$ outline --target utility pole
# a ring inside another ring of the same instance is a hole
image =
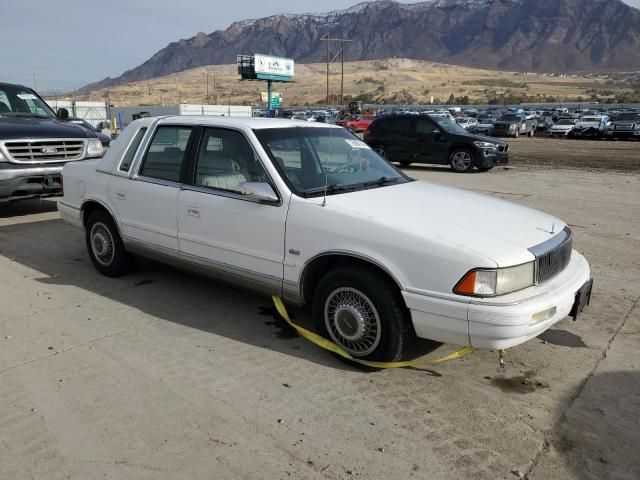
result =
[[[149,81],[148,83],[148,94],[150,97],[151,93],[151,86]]]
[[[345,57],[344,52],[345,54],[344,47],[344,39],[342,39],[341,42],[341,79],[340,100],[340,104],[343,105],[344,103],[344,61]]]
[[[213,77],[213,88],[214,104],[218,104],[217,94],[216,87],[216,76],[214,72]]]
[[[207,70],[206,75],[206,103],[208,104],[210,103],[209,88],[209,73]]]
[[[180,99],[179,92],[178,81],[177,74],[174,78],[175,82],[176,94],[176,99],[178,106],[180,103]]]
[[[340,55],[341,61],[341,87],[340,100],[343,104],[344,94],[344,58],[345,42],[352,42],[352,40],[345,38],[331,38],[329,32],[320,39],[327,42],[326,76],[326,104],[330,105],[330,66]],[[331,46],[331,42],[339,42],[341,47],[337,52],[332,51]]]
[[[330,65],[330,37],[328,33],[326,38],[327,44],[327,55],[326,76],[326,104],[329,105],[329,87]]]

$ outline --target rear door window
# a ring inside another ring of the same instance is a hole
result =
[[[192,127],[174,126],[160,126],[156,131],[153,139],[145,157],[140,173],[141,176],[162,180],[179,183],[182,166],[185,160],[187,148],[192,131]]]

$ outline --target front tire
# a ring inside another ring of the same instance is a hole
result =
[[[87,221],[85,233],[86,243],[89,255],[93,264],[97,270],[105,276],[114,277],[118,277],[127,274],[131,267],[131,258],[129,253],[125,249],[117,228],[111,216],[106,212],[102,210],[98,210],[90,214]]]
[[[455,171],[461,173],[465,173],[471,171],[474,167],[475,162],[474,155],[469,150],[465,149],[456,149],[449,155],[449,163],[451,168]]]
[[[337,344],[355,358],[374,361],[393,362],[401,359],[409,340],[410,330],[409,313],[395,284],[372,269],[354,266],[339,268],[330,272],[323,277],[315,291],[312,304],[312,312],[316,330],[321,335]]]

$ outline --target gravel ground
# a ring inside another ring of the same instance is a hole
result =
[[[575,247],[589,258],[596,284],[590,310],[576,322],[565,319],[541,337],[509,351],[507,368],[499,368],[496,352],[486,351],[428,370],[405,369],[365,372],[344,364],[293,334],[275,317],[267,299],[143,260],[131,276],[113,280],[96,274],[87,256],[82,234],[60,221],[52,200],[0,203],[0,479],[107,479],[282,478],[376,479],[405,478],[458,479],[640,479],[640,348],[640,174],[522,167],[538,145],[571,145],[567,157],[581,142],[524,139],[513,142],[514,167],[461,176],[441,167],[413,167],[406,171],[416,178],[476,190],[550,212],[568,220],[576,234]],[[640,142],[587,142],[585,149],[614,148],[634,154],[636,168]],[[421,342],[417,351],[434,357],[453,351],[454,346]],[[306,311],[293,311],[301,323],[309,321]]]
[[[551,138],[539,136],[532,138],[521,137],[517,139],[506,139],[510,145],[512,165],[522,165],[549,168],[564,168],[586,170],[598,170],[628,172],[640,170],[640,141],[628,140],[622,141],[586,140]]]

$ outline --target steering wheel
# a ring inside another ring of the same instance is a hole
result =
[[[362,155],[362,149],[352,149],[347,158],[347,162],[340,165],[333,170],[332,173],[354,173],[360,171],[368,170],[369,164],[369,160]]]

